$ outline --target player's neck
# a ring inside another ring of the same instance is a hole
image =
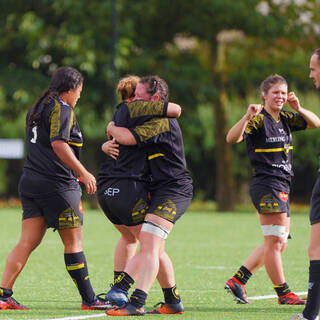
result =
[[[264,105],[264,108],[272,117],[275,121],[278,121],[279,119],[280,111],[282,110],[275,110],[266,105],[265,107]]]

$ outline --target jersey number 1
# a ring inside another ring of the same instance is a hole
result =
[[[33,135],[34,135],[32,139],[29,141],[32,143],[36,143],[37,137],[37,126],[36,126],[32,128]]]

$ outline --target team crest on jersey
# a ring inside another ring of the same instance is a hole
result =
[[[289,201],[288,200],[288,194],[284,192],[280,192],[279,195],[280,199],[285,202]]]

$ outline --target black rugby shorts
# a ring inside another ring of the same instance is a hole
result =
[[[98,190],[98,201],[107,218],[114,224],[130,226],[138,225],[142,223],[148,210],[149,204],[147,185],[145,182],[139,181],[132,179],[110,179],[103,183],[99,183]]]
[[[61,229],[76,228],[82,226],[83,222],[83,211],[81,201],[81,190],[67,190],[42,198],[34,198],[23,196],[21,196],[23,215],[23,220],[25,219],[42,216],[44,217],[48,227],[61,230]]]
[[[270,186],[257,184],[251,184],[250,189],[250,195],[253,203],[259,214],[278,213],[287,212],[287,216],[290,217],[289,194],[284,191],[278,190]]]
[[[174,224],[185,212],[190,204],[192,197],[185,197],[177,193],[174,189],[170,188],[164,189],[151,192],[151,200],[150,207],[148,213],[154,214],[165,219],[166,220],[171,222]]]

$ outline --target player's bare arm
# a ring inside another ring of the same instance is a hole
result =
[[[248,123],[252,118],[260,113],[263,107],[263,105],[259,104],[250,104],[245,115],[230,129],[227,135],[226,139],[227,143],[229,143],[233,144],[241,142],[243,139],[243,135],[246,127]]]
[[[61,160],[70,168],[78,174],[81,182],[85,185],[87,193],[92,194],[96,193],[96,180],[94,176],[89,172],[85,168],[81,163],[76,157],[69,146],[65,141],[61,140],[54,140],[51,144],[54,151]]]
[[[288,98],[287,100],[291,107],[302,116],[307,123],[307,128],[309,129],[318,128],[320,125],[320,119],[316,114],[309,110],[302,107],[301,106],[298,98],[293,91],[288,93]]]

